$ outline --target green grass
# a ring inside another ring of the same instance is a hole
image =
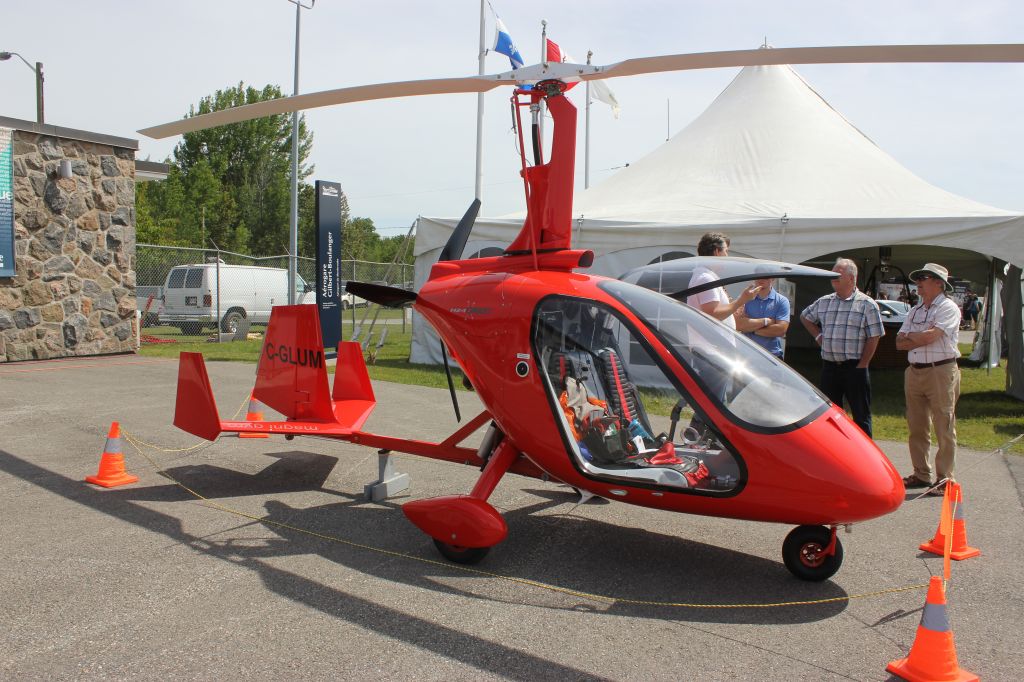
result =
[[[1024,432],[1024,404],[1005,393],[1005,367],[989,369],[961,367],[961,396],[957,406],[957,440],[960,445],[974,449],[987,450],[999,447],[1011,439]],[[905,418],[905,403],[903,389],[904,369],[871,369],[872,407],[872,424],[874,436],[877,440],[906,441],[908,436]],[[816,350],[792,349],[787,352],[787,362],[816,386],[820,375],[820,359]],[[1010,451],[1024,455],[1024,442],[1017,442]],[[961,346],[961,353],[966,357],[971,352],[968,346]]]
[[[1005,394],[1005,368],[988,369],[962,367],[961,399],[957,408],[957,430],[959,443],[966,448],[989,450],[1000,446],[1024,431],[1024,403]],[[408,360],[411,337],[411,324],[403,334],[401,324],[389,325],[385,344],[377,351],[375,361],[367,363],[370,377],[375,380],[440,388],[447,388],[444,367],[412,364]],[[256,362],[262,345],[262,340],[219,343],[206,342],[204,337],[184,337],[173,327],[144,328],[144,332],[159,337],[178,339],[177,343],[143,345],[139,354],[152,357],[176,357],[180,351],[201,352],[207,360]],[[873,426],[875,439],[905,442],[908,436],[904,417],[903,371],[875,369],[871,373],[873,401]],[[789,349],[786,361],[815,385],[820,373],[820,358],[815,350]],[[645,403],[652,414],[668,414],[675,401],[649,396],[645,393]],[[376,326],[366,355],[374,352],[382,327]],[[343,339],[351,336],[351,317],[346,317],[343,326]],[[399,311],[381,311],[382,319],[400,319]],[[462,391],[461,372],[452,368],[456,389]],[[1018,442],[1010,451],[1024,455],[1024,442]],[[357,321],[362,317],[363,309],[356,309]],[[966,357],[970,348],[960,347]],[[256,326],[253,331],[262,333],[263,328]]]

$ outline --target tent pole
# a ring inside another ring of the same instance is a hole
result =
[[[988,340],[986,363],[986,374],[990,374],[993,363],[993,350],[995,346],[993,332],[994,328],[993,301],[995,297],[995,280],[996,276],[995,269],[996,268],[995,259],[990,259],[990,269],[988,287],[989,295],[986,304],[986,333]],[[997,352],[994,364],[998,365],[999,358]]]

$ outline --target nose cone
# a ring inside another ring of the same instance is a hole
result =
[[[900,475],[882,451],[872,443],[874,452],[864,452],[862,460],[851,468],[848,490],[848,509],[837,508],[837,515],[841,517],[844,511],[849,511],[850,521],[865,520],[885,515],[898,509],[905,497],[905,490]]]
[[[850,522],[872,519],[892,512],[899,508],[905,498],[905,490],[899,472],[875,443],[843,414],[837,411],[827,418],[834,428],[842,433],[844,438],[834,441],[836,447],[832,449],[833,463],[838,469],[838,481],[833,502],[833,511],[837,519],[844,519]]]

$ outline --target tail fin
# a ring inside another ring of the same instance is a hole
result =
[[[360,344],[352,341],[346,342],[339,343],[333,391],[334,411],[337,420],[340,424],[353,429],[359,429],[368,417],[375,405],[375,398]]]
[[[331,399],[317,307],[313,305],[273,306],[259,362],[254,394],[257,399],[292,420],[334,422],[335,418]]]
[[[179,359],[179,370],[175,414],[173,424],[184,431],[208,440],[215,440],[221,431],[219,417],[203,358],[202,353],[181,352]]]

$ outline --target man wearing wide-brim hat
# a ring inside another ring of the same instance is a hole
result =
[[[956,445],[955,410],[960,391],[960,372],[956,360],[960,355],[957,343],[961,318],[959,306],[944,294],[952,290],[946,267],[933,263],[926,263],[922,268],[911,273],[909,278],[916,283],[920,302],[911,309],[896,338],[896,349],[907,350],[910,364],[905,373],[906,416],[909,430],[909,447],[914,472],[903,479],[907,488],[923,488],[932,486],[932,467],[929,462],[930,432],[933,425],[937,436],[938,448],[935,457],[936,484],[944,480],[953,480]],[[933,488],[930,494],[941,494],[941,488]]]

